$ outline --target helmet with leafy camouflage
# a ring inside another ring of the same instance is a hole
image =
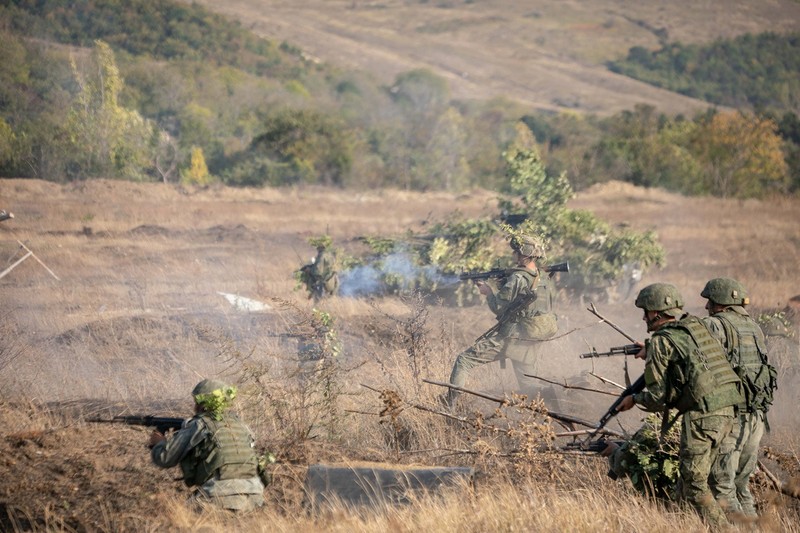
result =
[[[661,312],[670,316],[677,317],[681,315],[684,302],[676,287],[670,284],[664,283],[655,283],[642,288],[635,301],[635,306],[644,310]]]
[[[736,280],[729,278],[715,278],[708,281],[701,293],[702,297],[707,299],[718,305],[742,306],[749,304],[749,299],[743,286]]]
[[[309,244],[318,250],[323,249],[329,249],[332,245],[332,238],[327,234],[325,235],[321,235],[317,237],[313,237],[308,239]]]
[[[522,234],[522,235],[515,236],[511,239],[510,244],[511,248],[515,251],[518,251],[523,257],[545,258],[545,246],[543,241],[539,238],[535,236]]]
[[[192,391],[192,395],[196,403],[204,408],[208,412],[219,414],[227,408],[236,397],[237,389],[235,386],[230,386],[221,381],[213,379],[205,379],[196,385]]]

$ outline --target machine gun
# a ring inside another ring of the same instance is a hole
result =
[[[86,421],[97,423],[106,423],[134,425],[152,427],[163,434],[170,430],[176,430],[181,429],[185,420],[184,418],[161,417],[157,417],[149,415],[134,415],[132,416],[116,416],[111,419],[103,419],[97,418],[89,419]]]
[[[511,270],[509,269],[496,268],[489,271],[483,272],[463,273],[459,275],[459,279],[463,281],[468,280],[476,280],[497,279],[507,277]],[[542,268],[545,272],[549,273],[550,277],[554,276],[558,272],[569,272],[569,262],[565,262],[557,264],[551,265]]]
[[[580,358],[592,358],[625,355],[635,355],[644,348],[637,344],[629,344],[622,346],[612,347],[607,351],[603,352],[599,352],[593,347],[590,352],[580,354]]]

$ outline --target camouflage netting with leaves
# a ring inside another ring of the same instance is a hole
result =
[[[661,498],[676,500],[678,495],[680,432],[680,420],[675,421],[665,436],[661,439],[662,414],[648,415],[643,425],[630,440],[626,441],[616,453],[614,460],[614,470],[618,475],[623,474],[628,476],[636,489],[645,494]],[[670,412],[670,421],[676,415]]]
[[[236,386],[230,386],[219,389],[216,389],[209,393],[195,395],[194,398],[196,403],[203,406],[206,412],[210,414],[215,420],[220,420],[223,412],[231,406],[237,395],[238,390]]]
[[[506,153],[508,186],[505,193],[498,198],[499,213],[492,219],[467,219],[457,211],[446,220],[436,224],[425,234],[410,232],[401,238],[374,237],[365,239],[378,261],[398,252],[408,254],[416,266],[416,278],[410,286],[402,287],[396,279],[385,279],[387,285],[396,289],[435,289],[443,283],[454,283],[455,274],[467,271],[481,271],[512,266],[512,258],[508,248],[498,236],[503,235],[506,241],[520,232],[541,236],[548,245],[548,262],[570,261],[570,271],[560,284],[571,296],[602,291],[616,284],[632,264],[643,273],[653,266],[665,266],[665,253],[653,231],[640,233],[627,229],[614,228],[588,211],[568,209],[565,204],[574,195],[566,175],[549,176],[526,127],[520,124],[517,144]],[[470,287],[460,287],[459,291],[472,292]]]

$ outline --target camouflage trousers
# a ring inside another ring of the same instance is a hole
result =
[[[533,397],[540,392],[545,399],[552,396],[551,401],[555,402],[555,395],[550,393],[551,389],[541,389],[538,382],[534,379],[526,376],[526,374],[533,375],[537,374],[537,366],[540,348],[540,343],[536,341],[522,341],[498,335],[479,340],[457,356],[452,369],[449,383],[458,387],[464,387],[467,377],[471,370],[479,366],[497,361],[510,361],[519,385],[520,391]],[[458,391],[450,389],[447,399],[447,403],[452,406],[459,395]]]
[[[709,483],[710,472],[722,448],[724,452],[724,442],[730,445],[730,440],[726,440],[736,423],[733,407],[727,407],[710,413],[702,413],[698,411],[690,411],[684,414],[680,450],[680,471],[682,482],[682,497],[692,505],[709,525],[720,526],[728,523],[726,516],[710,490]]]
[[[712,468],[709,484],[715,497],[725,511],[729,513],[741,513],[748,516],[756,516],[755,501],[749,489],[750,478],[757,466],[759,445],[765,431],[765,416],[761,411],[752,413],[741,413],[738,417],[739,424],[735,424],[732,432],[728,435],[721,451]]]
[[[264,486],[258,477],[248,479],[210,480],[203,485],[191,496],[189,501],[201,507],[211,506],[237,512],[247,512],[263,506],[265,502],[263,494]]]

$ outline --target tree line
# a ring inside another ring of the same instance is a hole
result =
[[[205,184],[216,181],[235,186],[278,186],[314,183],[340,187],[392,187],[420,190],[459,190],[477,186],[509,193],[504,154],[517,136],[519,122],[530,130],[549,173],[566,176],[575,191],[612,178],[681,192],[743,198],[795,192],[800,185],[800,123],[793,107],[774,105],[732,112],[710,111],[693,117],[667,116],[646,105],[608,117],[536,112],[504,99],[465,103],[451,98],[446,81],[425,69],[402,73],[387,87],[365,74],[322,64],[287,43],[274,44],[201,7],[164,0],[77,0],[66,6],[54,0],[24,0],[0,4],[0,139],[0,176],[41,178],[56,181],[108,178]]]
[[[611,70],[676,92],[724,106],[738,108],[770,109],[799,111],[800,101],[800,33],[796,32],[783,35],[769,32],[755,35],[746,34],[730,40],[719,39],[708,45],[686,45],[679,43],[668,43],[659,50],[651,51],[639,46],[631,48],[626,58],[608,63]]]

